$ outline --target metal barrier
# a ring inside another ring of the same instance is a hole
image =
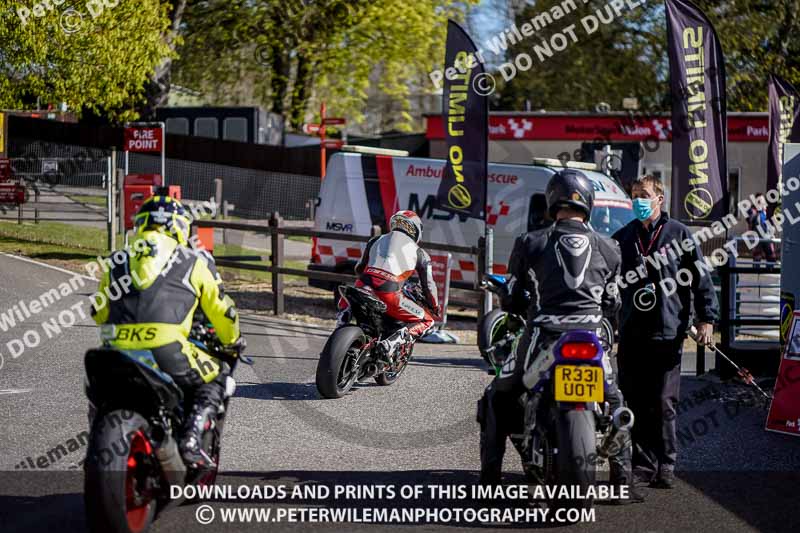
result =
[[[230,257],[215,260],[217,266],[272,273],[273,311],[277,316],[285,312],[284,300],[283,274],[341,283],[350,283],[356,280],[356,275],[289,268],[284,266],[284,237],[294,236],[311,237],[362,243],[369,240],[372,236],[345,235],[333,232],[322,232],[311,229],[283,226],[283,221],[278,213],[273,213],[268,225],[210,220],[198,220],[192,223],[193,228],[210,228],[253,232],[269,236],[270,262],[269,266],[247,264],[242,261],[258,259],[250,256]],[[480,237],[478,246],[463,246],[426,242],[419,243],[424,249],[464,254],[475,256],[480,270],[485,272],[486,258],[486,248],[484,239]],[[482,299],[479,315],[484,307],[485,292],[480,287],[480,276],[476,276],[474,284],[451,282],[452,287],[461,289],[479,291]],[[380,227],[374,226],[373,235],[380,234]]]
[[[721,290],[720,295],[720,319],[721,349],[733,357],[742,360],[750,359],[749,368],[754,371],[765,364],[770,354],[779,352],[780,304],[780,262],[756,262],[751,259],[738,259],[730,256],[729,262],[719,268]]]

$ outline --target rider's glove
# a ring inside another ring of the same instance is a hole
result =
[[[247,342],[243,336],[240,336],[233,344],[226,346],[226,350],[236,355],[237,356],[244,352],[247,346]]]

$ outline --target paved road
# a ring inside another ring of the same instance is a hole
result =
[[[323,329],[243,314],[242,323],[256,365],[242,369],[224,440],[221,482],[237,485],[286,484],[290,486],[322,484],[468,484],[476,482],[478,465],[478,437],[473,407],[488,381],[473,347],[420,345],[413,365],[395,386],[384,388],[366,384],[341,401],[318,400],[313,381],[316,359],[328,333]],[[0,523],[3,531],[84,531],[81,472],[74,468],[83,456],[83,447],[73,446],[86,425],[86,403],[82,390],[82,352],[97,341],[97,332],[87,318],[48,340],[40,322],[52,319],[69,321],[64,311],[84,299],[95,286],[87,280],[85,286],[30,319],[0,334],[0,353],[5,357],[0,372],[0,419],[5,424],[0,437]],[[762,431],[763,412],[744,407],[734,413],[727,403],[706,400],[685,406],[680,425],[690,428],[682,452],[678,488],[672,491],[647,490],[647,504],[623,507],[597,506],[597,523],[572,526],[574,531],[709,531],[796,530],[798,522],[795,506],[800,466],[800,441]],[[0,254],[3,282],[0,286],[0,313],[21,300],[28,302],[71,278],[70,274]],[[242,526],[199,526],[195,520],[199,502],[168,510],[154,526],[154,532],[251,530]],[[258,529],[305,531],[417,530],[466,529],[467,525],[369,526],[362,524],[317,525],[285,524],[261,525]],[[31,329],[41,334],[41,344],[13,358],[7,344]],[[521,482],[518,462],[510,453],[506,465],[508,482]],[[427,498],[417,506],[430,507],[456,505],[443,500]],[[684,394],[705,386],[704,382],[685,378]],[[389,505],[362,497],[347,506]],[[62,457],[52,451],[59,445],[75,449]],[[229,504],[215,500],[210,503],[216,511]],[[716,427],[712,426],[708,413],[715,413]],[[318,502],[303,500],[302,505],[319,506]],[[494,529],[487,524],[471,526]],[[707,420],[706,428],[697,419]]]

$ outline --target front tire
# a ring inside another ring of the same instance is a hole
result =
[[[322,397],[330,399],[341,398],[350,390],[357,379],[359,371],[357,367],[349,371],[346,364],[353,357],[358,357],[367,340],[362,330],[358,326],[348,325],[339,328],[332,333],[321,353],[316,372],[316,383],[317,389]]]
[[[485,352],[491,347],[502,331],[503,326],[501,323],[506,317],[507,313],[499,308],[495,308],[487,314],[482,317],[478,325],[477,336],[479,349],[482,357],[492,370],[496,368],[495,352],[490,355]]]
[[[156,499],[142,490],[148,469],[145,464],[152,456],[153,450],[146,436],[150,425],[140,414],[127,411],[118,410],[107,414],[94,422],[85,464],[84,499],[88,528],[91,533],[139,533],[148,529],[154,518],[158,505]]]
[[[572,410],[559,412],[557,420],[557,446],[558,452],[556,456],[557,480],[559,484],[579,486],[582,493],[586,493],[588,487],[595,483],[596,475],[597,453],[594,412],[588,410]],[[579,509],[587,509],[592,508],[592,499],[582,499],[576,500],[560,499],[556,501],[557,507]]]

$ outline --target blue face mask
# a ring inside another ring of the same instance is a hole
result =
[[[643,198],[634,198],[633,201],[633,208],[635,215],[638,220],[643,221],[649,218],[652,214],[652,200]]]

